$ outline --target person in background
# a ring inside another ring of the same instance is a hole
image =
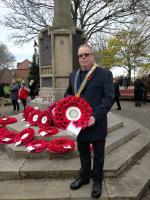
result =
[[[130,81],[129,75],[127,74],[124,78],[123,82],[124,84],[125,89],[128,89]]]
[[[36,84],[34,80],[32,80],[34,79],[30,80],[29,86],[30,92],[30,96],[32,100],[35,99],[36,91]]]
[[[16,113],[17,110],[19,113],[20,108],[19,107],[18,98],[19,84],[15,81],[17,80],[13,79],[12,80],[10,87],[10,97],[12,101],[13,108],[13,112]]]
[[[134,83],[134,97],[135,105],[136,107],[140,107],[141,105],[142,98],[143,94],[143,88],[142,90],[143,85],[140,80],[141,79],[137,78]]]
[[[18,100],[19,98],[22,102],[24,109],[25,111],[27,100],[30,90],[26,85],[25,81],[22,81],[21,86],[18,93]]]
[[[143,75],[141,80],[143,92],[143,99],[142,97],[143,104],[146,104],[147,100],[147,95],[149,88],[148,79],[147,75]]]
[[[107,134],[107,114],[111,108],[114,102],[114,91],[113,80],[111,71],[102,68],[97,66],[94,62],[94,58],[93,51],[92,47],[88,44],[84,44],[79,47],[78,52],[78,56],[80,67],[78,70],[71,73],[68,87],[66,91],[65,96],[72,95],[76,95],[80,91],[80,97],[86,100],[92,107],[94,112],[89,121],[88,127],[83,130],[81,130],[77,138],[78,152],[79,150],[81,168],[80,169],[79,177],[70,184],[70,190],[76,190],[84,185],[89,183],[92,174],[93,181],[93,185],[91,195],[92,198],[97,198],[101,197],[102,189],[103,171],[104,159],[105,139]],[[94,150],[93,166],[92,162],[90,148],[90,144],[92,144]],[[90,74],[89,78],[86,73]],[[92,165],[94,170],[91,170]],[[81,84],[84,82],[85,84]],[[81,86],[82,90],[80,90]]]
[[[0,82],[0,106],[3,107],[4,107],[4,83]]]
[[[120,99],[120,94],[119,83],[117,78],[114,78],[114,85],[115,97],[115,101],[117,105],[117,109],[115,110],[121,110],[120,100],[119,97]]]

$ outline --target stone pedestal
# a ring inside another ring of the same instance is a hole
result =
[[[50,28],[42,30],[39,36],[39,48],[40,56],[39,54],[40,66],[40,83],[41,83],[40,87],[41,93],[47,93],[54,94],[56,98],[57,99],[62,98],[66,89],[68,82],[69,75],[71,72],[79,67],[77,55],[77,52],[79,45],[83,43],[83,31],[79,29],[72,28],[67,30],[68,29],[55,29],[54,27],[50,27]]]

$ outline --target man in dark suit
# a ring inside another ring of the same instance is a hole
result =
[[[70,188],[73,190],[79,189],[82,185],[89,183],[92,174],[93,180],[93,187],[91,195],[94,198],[98,198],[101,194],[102,188],[104,157],[105,140],[107,133],[107,114],[111,108],[111,107],[114,102],[114,90],[112,74],[111,72],[105,69],[98,67],[94,63],[94,59],[92,47],[88,44],[84,44],[79,47],[78,51],[78,55],[80,67],[81,68],[71,74],[69,80],[69,85],[66,91],[65,96],[70,95],[75,95],[85,99],[89,103],[93,109],[93,115],[89,121],[89,126],[80,132],[77,138],[77,143],[80,156],[80,160],[81,166],[79,176],[77,179],[70,184]],[[94,149],[93,170],[91,170],[91,159],[90,144],[92,144]],[[83,81],[85,84],[84,86]]]

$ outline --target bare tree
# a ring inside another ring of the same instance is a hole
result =
[[[15,58],[8,49],[6,45],[2,43],[0,45],[0,69],[2,69],[12,67],[13,63],[15,62]]]
[[[122,0],[124,1],[116,0],[72,0],[71,2],[72,4],[71,9],[73,22],[75,26],[84,29],[88,39],[89,39],[96,33],[101,31],[106,32],[110,32],[110,29],[115,26],[113,24],[123,23],[127,20],[128,22],[127,16],[135,14],[139,2],[141,2],[144,0]],[[3,22],[7,26],[15,31],[11,38],[23,43],[29,41],[38,34],[41,29],[50,26],[52,22],[53,12],[53,8],[54,4],[53,0],[1,0],[5,5],[7,7],[11,9],[11,13],[7,14]]]

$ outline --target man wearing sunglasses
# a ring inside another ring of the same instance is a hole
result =
[[[83,130],[81,130],[77,138],[77,143],[80,156],[80,162],[81,166],[80,170],[79,177],[70,184],[70,190],[77,190],[82,186],[90,182],[91,175],[93,179],[93,185],[91,194],[92,198],[99,198],[102,192],[103,169],[104,161],[104,156],[105,140],[107,133],[107,114],[111,108],[114,102],[114,90],[112,74],[110,71],[97,66],[94,62],[94,57],[92,47],[87,43],[80,46],[78,50],[78,56],[80,67],[77,71],[71,73],[69,80],[69,84],[65,94],[65,96],[70,95],[75,95],[85,99],[89,103],[93,109],[93,115],[89,121],[88,127]],[[90,147],[92,143],[94,156],[93,161],[93,165],[92,163]],[[91,171],[91,166],[94,168]]]

